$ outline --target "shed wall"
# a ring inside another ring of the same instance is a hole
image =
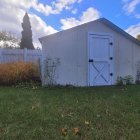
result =
[[[87,86],[88,84],[88,34],[89,32],[98,33],[108,33],[112,35],[113,35],[114,59],[114,78],[113,82],[115,85],[118,76],[122,76],[131,75],[136,79],[136,64],[139,59],[140,61],[140,48],[133,42],[120,34],[106,25],[100,22],[96,21],[95,22],[91,22],[71,29],[54,34],[47,37],[42,41],[43,51],[43,60],[44,62],[46,58],[56,59],[54,58],[59,58],[60,60],[60,64],[57,69],[56,71],[57,75],[58,75],[56,79],[55,78],[57,84],[61,84],[63,85],[70,84],[78,86]],[[43,74],[42,77],[44,77]]]

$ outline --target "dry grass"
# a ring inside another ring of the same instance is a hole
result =
[[[31,63],[19,62],[14,62],[16,63],[12,63],[0,64],[0,85],[13,85],[19,83],[27,82],[31,80],[34,80],[35,77],[38,77],[39,79],[39,72],[35,64]]]

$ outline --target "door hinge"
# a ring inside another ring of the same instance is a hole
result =
[[[113,45],[113,42],[108,43],[111,45]]]
[[[113,76],[113,73],[110,73],[110,76]]]
[[[113,60],[113,57],[108,58],[111,60]]]
[[[89,59],[89,62],[93,62],[93,59]]]

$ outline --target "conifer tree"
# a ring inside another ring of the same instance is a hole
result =
[[[22,27],[23,28],[21,41],[20,44],[20,48],[23,49],[25,48],[30,49],[34,49],[34,47],[32,41],[32,33],[31,26],[28,14],[27,13],[26,11],[24,18],[23,16],[23,20]]]

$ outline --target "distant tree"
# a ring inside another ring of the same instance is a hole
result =
[[[19,46],[20,42],[20,39],[13,33],[9,31],[0,31],[0,48],[17,48],[21,47]]]
[[[27,13],[26,11],[24,18],[23,16],[23,20],[22,27],[23,28],[21,41],[20,44],[20,48],[23,49],[25,48],[30,49],[34,49],[34,47],[32,41],[32,33],[31,26],[28,14]]]
[[[137,34],[137,38],[140,42],[140,33],[138,36]]]

